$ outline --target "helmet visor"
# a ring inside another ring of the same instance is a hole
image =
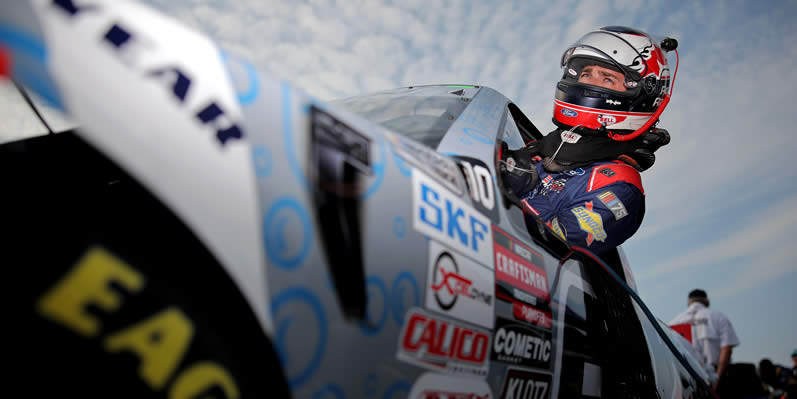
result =
[[[625,73],[627,82],[637,82],[647,74],[647,65],[642,53],[631,43],[625,38],[613,32],[605,31],[594,31],[583,36],[564,52],[560,63],[563,68],[569,64],[572,59],[579,57],[598,60],[610,65],[614,69]],[[649,47],[641,43],[644,51],[651,51],[655,48],[646,36],[639,36],[639,41],[648,43]]]

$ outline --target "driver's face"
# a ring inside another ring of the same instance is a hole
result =
[[[578,82],[606,88],[617,91],[622,92],[627,90],[624,84],[624,75],[621,73],[610,69],[595,65],[591,65],[583,68],[579,76]]]

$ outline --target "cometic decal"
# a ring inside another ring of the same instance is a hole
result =
[[[433,370],[462,375],[485,377],[489,369],[490,331],[469,324],[429,313],[418,308],[413,308],[408,313],[399,339],[397,359]]]
[[[519,369],[509,368],[507,372],[499,398],[504,399],[545,399],[550,397],[551,375],[547,374]]]
[[[496,321],[496,326],[492,350],[492,359],[500,362],[529,367],[549,369],[551,361],[552,336],[550,331],[531,327],[527,325],[504,319],[499,317]]]
[[[494,226],[494,257],[496,277],[496,283],[507,292],[511,293],[517,299],[530,303],[535,304],[535,300],[529,301],[522,293],[524,292],[547,301],[549,297],[549,290],[547,276],[544,268],[543,257],[538,253],[512,237],[507,233]],[[517,291],[521,292],[519,296]]]
[[[493,315],[494,303],[494,274],[492,270],[478,264],[467,258],[447,249],[436,241],[429,240],[429,262],[426,295],[426,307],[487,328],[492,328],[494,321]]]
[[[492,239],[492,232],[490,219],[478,212],[428,176],[414,169],[413,174],[413,227],[418,231],[474,259],[484,265],[492,265],[492,254],[490,246]]]

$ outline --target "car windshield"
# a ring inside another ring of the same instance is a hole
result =
[[[470,100],[477,93],[473,86],[422,86],[397,89],[366,95],[331,101],[331,103],[342,106],[350,111],[360,115],[393,131],[420,142],[432,148],[436,149],[446,132],[464,110]]]

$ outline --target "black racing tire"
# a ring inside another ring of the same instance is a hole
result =
[[[175,215],[132,178],[72,132],[68,132],[0,145],[1,185],[0,208],[4,212],[0,261],[9,278],[3,279],[14,294],[10,303],[14,317],[11,349],[14,380],[8,383],[21,388],[22,396],[35,397],[56,394],[67,397],[290,397],[290,392],[281,369],[278,356],[253,311],[231,278],[207,249]],[[128,279],[101,272],[100,264],[124,270]],[[96,296],[116,297],[116,302],[104,302]],[[99,279],[103,284],[85,283]]]

